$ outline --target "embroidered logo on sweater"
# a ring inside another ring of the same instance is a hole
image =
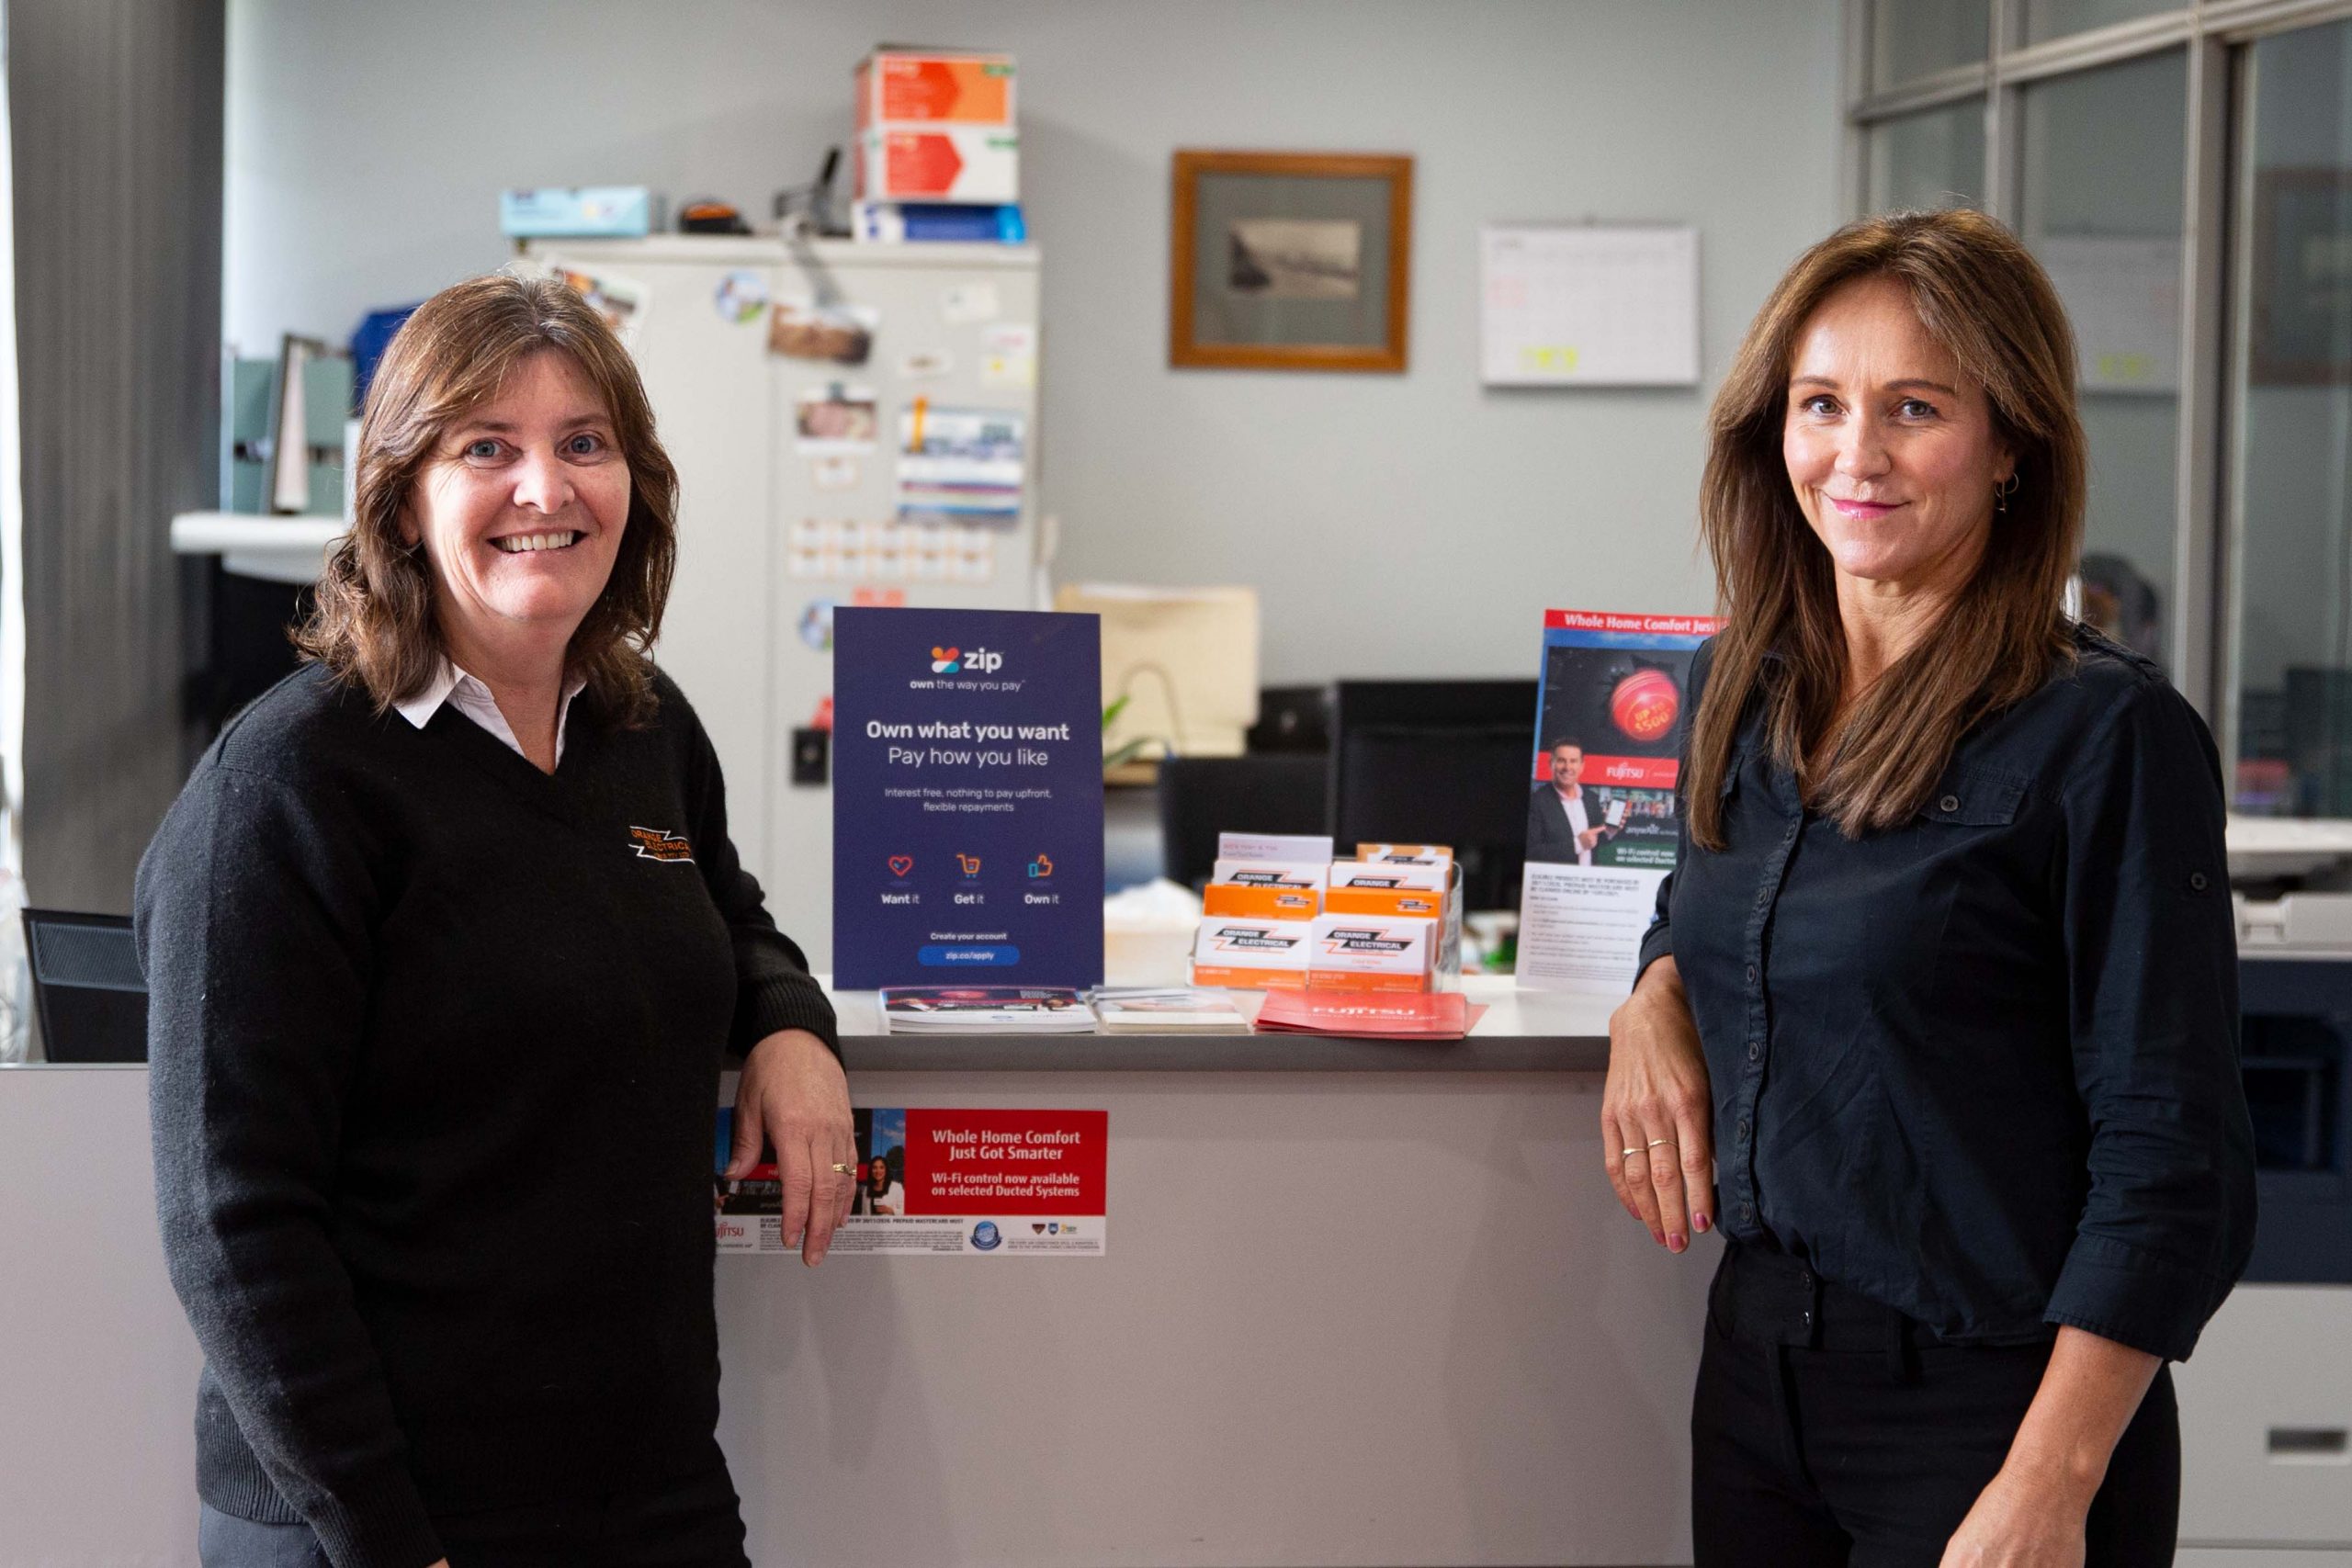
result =
[[[691,863],[692,858],[690,842],[683,836],[662,829],[632,826],[629,830],[638,857],[660,862]]]

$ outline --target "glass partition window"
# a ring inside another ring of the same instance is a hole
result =
[[[2079,406],[2090,449],[2088,507],[2082,572],[2086,617],[2161,663],[2175,588],[2176,459],[2179,414],[2182,239],[2185,213],[2187,63],[2185,51],[2172,51],[2034,84],[2022,90],[2021,232],[2051,276],[2072,321],[2079,353]]]
[[[2026,41],[2032,44],[2156,14],[2185,9],[2178,0],[2028,0],[2025,8]]]
[[[1984,104],[1982,98],[1970,98],[1955,104],[1875,122],[1868,130],[1869,169],[1867,197],[1871,211],[1981,206],[1985,170]]]
[[[2236,705],[2235,807],[2243,812],[2352,818],[2352,22],[2266,38],[2252,46],[2235,206],[2228,517],[2233,549],[2231,683]]]
[[[1871,0],[1870,14],[1871,50],[1871,83],[1880,90],[1946,69],[1985,62],[1990,48],[1990,0]]]

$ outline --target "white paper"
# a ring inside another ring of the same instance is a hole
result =
[[[1035,385],[1037,337],[1035,325],[1029,323],[995,323],[984,328],[981,334],[980,382],[984,386],[995,388],[1025,388]]]
[[[1635,868],[1597,868],[1530,862],[1524,867],[1516,978],[1520,987],[1623,996],[1637,965],[1641,941],[1652,920],[1657,888],[1668,872]]]
[[[950,324],[968,324],[993,321],[1001,315],[1001,308],[998,291],[992,282],[978,281],[950,286],[941,292],[941,311],[943,321]]]
[[[1495,386],[1691,386],[1700,382],[1698,235],[1694,228],[1494,224],[1481,230],[1481,351],[1483,381]]]

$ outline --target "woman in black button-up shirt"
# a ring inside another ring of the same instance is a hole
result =
[[[1711,1227],[1725,1235],[1693,1411],[1693,1522],[1699,1562],[2169,1563],[2178,1491],[2178,1435],[2164,1361],[2184,1358],[2244,1266],[2254,1224],[2251,1139],[2237,1067],[2235,966],[2218,761],[2205,726],[2154,666],[2061,615],[2062,589],[2079,555],[2085,472],[2070,329],[2044,275],[2008,232],[1976,213],[1905,214],[1851,225],[1802,257],[1759,315],[1715,404],[1702,513],[1727,621],[1694,665],[1680,867],[1662,889],[1634,993],[1615,1016],[1602,1132],[1618,1196],[1674,1252]]]

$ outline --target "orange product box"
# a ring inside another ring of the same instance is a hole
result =
[[[1008,53],[885,46],[870,51],[855,69],[854,129],[861,134],[874,125],[964,124],[1010,129],[1014,125],[1015,58]]]
[[[1195,986],[1257,989],[1302,990],[1307,985],[1308,948],[1314,930],[1312,921],[1211,917],[1202,919],[1196,942],[1193,976]]]
[[[1274,883],[1211,883],[1204,887],[1203,908],[1204,915],[1292,920],[1309,919],[1321,911],[1321,889]]]
[[[854,141],[854,200],[872,202],[929,202],[989,205],[1010,204],[1019,201],[1017,135],[1007,128],[951,125],[922,128],[876,127],[859,134]]]
[[[1313,921],[1307,980],[1309,989],[1414,991],[1429,989],[1437,928],[1432,920],[1325,913]]]

